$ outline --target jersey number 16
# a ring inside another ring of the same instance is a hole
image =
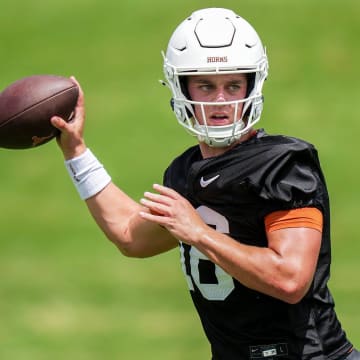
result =
[[[229,275],[221,268],[210,261],[207,257],[194,247],[187,246],[180,242],[181,265],[190,290],[194,292],[194,285],[198,288],[204,298],[208,300],[225,300],[235,288],[234,282],[233,278]],[[217,232],[228,234],[229,232],[229,223],[225,217],[211,209],[205,206],[200,206],[197,210],[204,222],[210,226],[214,226]]]

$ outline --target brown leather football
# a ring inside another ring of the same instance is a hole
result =
[[[69,78],[52,75],[35,75],[20,79],[11,84],[0,93],[0,147],[12,149],[26,149],[35,147],[46,143],[55,137],[59,132],[50,122],[51,117],[55,115],[59,116],[66,120],[70,120],[77,102],[79,90],[76,84]]]

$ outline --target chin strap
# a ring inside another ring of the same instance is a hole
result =
[[[204,142],[212,147],[225,147],[229,146],[246,134],[252,129],[250,128],[246,129],[242,131],[246,126],[245,121],[241,120],[234,124],[223,126],[213,126],[199,125],[197,122],[194,126],[194,128],[198,133],[197,137],[200,142]]]

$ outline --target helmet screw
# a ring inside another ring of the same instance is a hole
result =
[[[166,68],[166,72],[168,79],[173,79],[174,75],[173,69],[171,67],[167,66]]]
[[[175,110],[175,114],[177,118],[182,118],[183,117],[182,114],[182,110],[180,108],[176,108]]]

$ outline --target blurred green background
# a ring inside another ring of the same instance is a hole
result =
[[[103,162],[116,183],[136,199],[155,182],[161,182],[163,171],[172,158],[194,142],[177,124],[168,104],[170,93],[157,82],[162,78],[162,59],[160,54],[176,25],[197,8],[216,6],[230,7],[250,21],[258,31],[267,47],[270,63],[270,74],[265,86],[265,109],[260,126],[272,133],[283,133],[303,138],[317,145],[331,196],[333,256],[331,286],[336,302],[337,312],[351,340],[360,348],[360,283],[358,279],[360,246],[359,212],[360,208],[358,144],[359,122],[360,2],[356,0],[304,0],[295,2],[284,0],[186,0],[180,1],[100,0],[24,1],[2,0],[0,12],[0,90],[21,77],[37,74],[75,75],[85,90],[87,109],[86,139],[89,146]],[[64,168],[61,155],[54,141],[37,149],[15,151],[0,149],[1,181],[0,290],[0,359],[12,360],[179,359],[209,359],[209,349],[183,279],[177,250],[144,261],[124,258],[97,228],[77,194]]]

